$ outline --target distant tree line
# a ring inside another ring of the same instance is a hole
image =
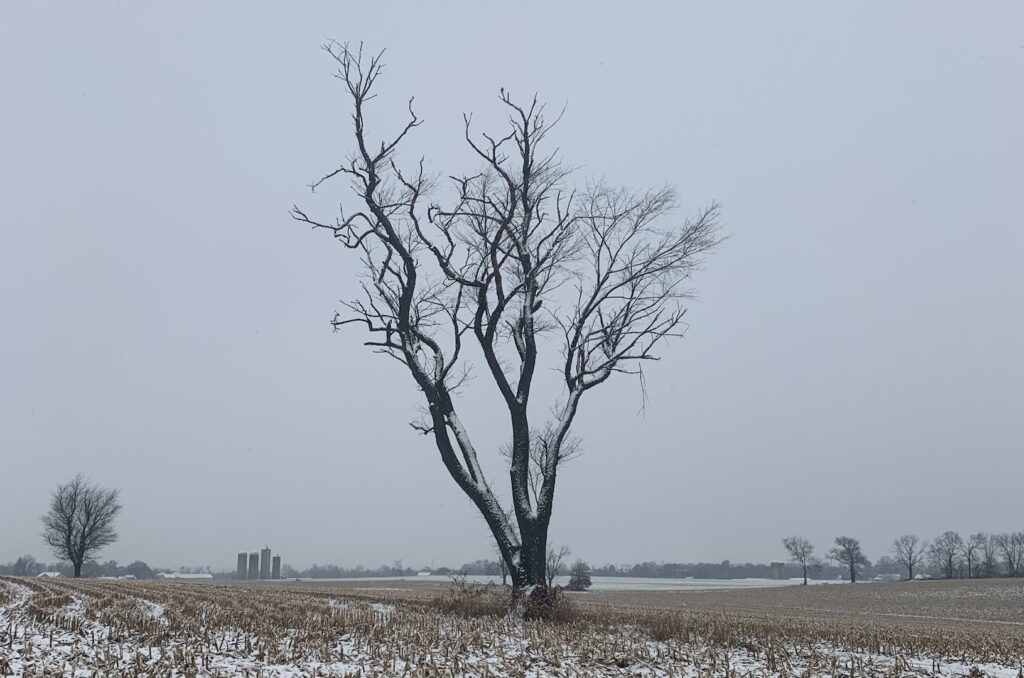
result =
[[[835,538],[835,546],[825,556],[836,565],[831,568],[813,555],[814,547],[808,540],[798,536],[787,537],[782,540],[791,562],[788,567],[801,569],[805,585],[809,573],[825,578],[832,578],[835,567],[843,570],[851,582],[863,577],[896,576],[907,579],[924,578],[965,578],[1024,577],[1024,531],[997,533],[976,532],[963,538],[958,532],[949,530],[929,541],[912,534],[906,534],[894,540],[891,546],[892,557],[885,555],[873,564],[862,551],[859,540],[844,535]]]
[[[93,560],[83,562],[81,569],[81,575],[87,577],[121,577],[130,575],[138,579],[150,579],[155,578],[156,574],[168,570],[155,570],[143,561],[135,561],[129,564],[121,565],[115,560],[100,562]],[[44,563],[39,561],[31,555],[23,555],[14,561],[0,564],[0,575],[7,576],[37,576],[43,572],[58,572],[63,576],[72,577],[76,574],[74,565],[66,561],[55,563]]]
[[[613,577],[678,578],[711,579],[736,579],[751,578],[764,579],[772,577],[772,566],[768,563],[735,563],[728,560],[717,562],[708,562],[686,563],[647,561],[635,564],[618,565],[608,564],[592,568],[591,572],[592,576]],[[841,576],[846,570],[835,566],[826,565],[815,571],[817,577],[835,578]],[[797,563],[784,563],[781,575],[786,578],[796,578],[802,576],[802,569]]]

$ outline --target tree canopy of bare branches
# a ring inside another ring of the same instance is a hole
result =
[[[964,540],[963,547],[963,554],[967,567],[967,576],[969,579],[977,576],[980,564],[979,559],[983,552],[988,542],[988,536],[985,532],[972,533]]]
[[[655,360],[664,341],[682,335],[689,276],[720,241],[717,204],[699,210],[689,219],[674,217],[677,193],[670,187],[636,191],[597,182],[578,187],[548,137],[561,115],[552,118],[536,97],[520,102],[502,88],[498,100],[508,115],[508,128],[499,134],[475,133],[470,115],[464,117],[464,144],[478,171],[450,175],[444,183],[427,174],[423,159],[406,166],[399,164],[398,148],[422,122],[409,100],[407,123],[382,141],[372,140],[367,131],[368,104],[376,97],[383,56],[332,42],[323,47],[337,65],[337,77],[351,99],[354,153],[311,185],[315,191],[331,179],[347,179],[359,206],[331,220],[319,220],[294,206],[293,219],[330,232],[339,243],[360,253],[365,269],[361,298],[348,302],[334,320],[335,327],[358,325],[369,335],[365,344],[403,364],[426,401],[427,417],[414,427],[434,441],[446,470],[483,516],[518,588],[545,584],[545,552],[559,466],[571,450],[571,429],[584,395],[618,374],[639,374],[641,364]],[[468,373],[467,343],[473,342],[489,383],[501,397],[509,426],[508,474],[512,507],[505,508],[486,473],[470,430],[459,414],[460,387]],[[562,391],[549,421],[538,424],[531,403],[538,366],[545,357],[558,365]]]
[[[94,556],[104,547],[117,541],[117,534],[114,529],[114,521],[122,507],[119,501],[119,491],[115,489],[106,489],[90,483],[82,474],[78,474],[71,481],[57,486],[52,495],[48,512],[42,517],[43,527],[43,538],[56,557],[71,562],[75,577],[80,577],[83,563]]]
[[[557,549],[549,543],[547,547],[546,564],[546,573],[547,579],[546,583],[548,587],[552,587],[556,578],[562,573],[565,559],[572,554],[569,547],[564,545]]]
[[[992,535],[994,548],[1003,558],[1006,576],[1013,577],[1024,575],[1024,531],[1016,531],[1018,532],[1002,533]]]
[[[955,531],[947,531],[934,539],[928,550],[929,555],[935,570],[941,572],[944,577],[948,579],[954,578],[964,546],[961,536]]]
[[[892,549],[897,561],[907,569],[908,573],[908,579],[913,580],[915,568],[923,562],[925,553],[927,546],[927,541],[923,541],[915,535],[907,534],[896,539],[893,543]]]
[[[851,583],[855,583],[861,568],[871,563],[863,553],[858,539],[845,536],[840,536],[835,539],[836,546],[829,551],[828,558],[838,563],[848,567]]]
[[[803,585],[807,585],[808,581],[808,571],[818,565],[818,560],[813,556],[814,546],[805,538],[797,536],[792,536],[783,539],[783,545],[789,554],[791,559],[802,566],[803,576]]]

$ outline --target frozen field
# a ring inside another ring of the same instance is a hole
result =
[[[600,592],[575,596],[572,620],[559,623],[517,623],[502,617],[441,613],[432,582],[406,586],[399,582],[368,582],[364,585],[289,583],[241,584],[80,580],[0,579],[0,675],[160,676],[568,676],[572,675],[721,676],[1019,676],[1024,638],[1018,627],[1020,583],[993,583],[981,590],[954,586],[872,585],[853,587],[801,587],[704,592]],[[887,588],[894,598],[889,612],[931,617],[930,623],[910,630],[855,617],[848,622],[841,608],[856,596],[879,597]],[[832,606],[832,618],[800,617],[794,609],[823,601]],[[745,611],[713,602],[715,598],[753,601]],[[937,612],[963,608],[971,612],[952,623]],[[635,597],[668,598],[670,608],[660,609]],[[765,595],[790,604],[777,616]]]
[[[743,579],[693,579],[669,578],[612,577],[594,576],[592,580],[592,590],[623,591],[692,591],[760,588],[788,586],[798,582],[798,580]],[[301,579],[296,581],[320,583],[398,582],[420,585],[425,584],[448,585],[453,577],[440,575],[408,577],[376,577],[333,579]],[[467,582],[484,584],[502,582],[499,576],[466,576]],[[569,576],[556,577],[556,584],[563,585],[568,583]]]

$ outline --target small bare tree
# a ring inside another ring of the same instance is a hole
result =
[[[49,510],[42,518],[44,540],[51,548],[55,557],[72,562],[75,577],[80,577],[83,563],[97,554],[102,548],[115,542],[117,538],[113,523],[121,508],[118,489],[108,490],[88,482],[83,474],[78,474],[69,482],[59,485],[52,494]]]
[[[851,583],[855,583],[860,570],[864,566],[870,565],[870,562],[863,553],[858,539],[845,536],[840,536],[835,539],[836,546],[829,551],[828,557],[839,564],[847,566],[849,570],[850,579]]]
[[[502,579],[502,586],[506,586],[508,582],[509,573],[507,564],[496,544],[494,550],[496,556],[500,574]]]
[[[814,547],[807,539],[797,536],[792,536],[783,539],[783,544],[793,562],[801,565],[803,573],[803,585],[808,585],[808,571],[818,565],[818,561],[813,555]]]
[[[366,115],[382,70],[381,58],[332,42],[323,47],[338,66],[337,76],[352,101],[355,152],[311,185],[314,190],[333,178],[347,178],[361,206],[326,222],[293,207],[294,219],[332,233],[336,241],[360,253],[365,269],[362,298],[351,302],[334,319],[335,329],[354,323],[370,334],[366,345],[401,362],[424,397],[427,418],[413,427],[433,440],[447,471],[485,519],[517,590],[547,584],[546,548],[559,466],[566,459],[573,423],[586,394],[620,374],[638,374],[665,340],[682,335],[688,279],[704,255],[720,243],[716,204],[698,211],[692,218],[666,222],[676,205],[676,192],[668,187],[639,192],[598,183],[574,187],[557,151],[546,150],[549,134],[561,116],[550,119],[536,97],[521,104],[502,88],[499,99],[509,116],[505,133],[473,135],[470,115],[464,118],[467,149],[482,169],[451,175],[447,197],[421,161],[404,170],[397,161],[398,146],[422,123],[409,100],[409,121],[395,134],[376,144],[367,135]],[[510,507],[507,511],[487,475],[472,433],[459,415],[461,387],[468,373],[468,342],[473,343],[508,418]],[[560,393],[552,393],[553,413],[548,422],[537,426],[532,406],[537,370],[547,354],[561,379]],[[556,354],[544,353],[549,342],[560,346]]]
[[[907,534],[896,539],[893,544],[892,550],[898,562],[902,564],[908,570],[908,579],[913,581],[915,568],[923,562],[925,553],[927,546],[927,541],[922,541],[915,535]]]
[[[565,559],[572,553],[568,546],[561,546],[557,551],[550,543],[547,548],[546,576],[547,576],[546,584],[548,588],[553,587],[555,579],[562,573]]]
[[[558,433],[549,426],[544,430],[531,433],[530,451],[529,455],[530,465],[528,478],[530,495],[536,505],[542,495],[544,479],[544,472],[550,462],[558,469],[569,461],[576,458],[582,454],[582,445],[580,439],[569,433],[559,446],[555,444],[555,438]],[[501,448],[500,452],[502,457],[512,463],[512,446],[510,442]]]

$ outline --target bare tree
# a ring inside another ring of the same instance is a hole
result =
[[[902,564],[908,571],[908,579],[913,581],[915,568],[923,562],[925,551],[927,547],[927,540],[921,540],[915,535],[906,534],[896,539],[893,544],[892,550],[898,562]]]
[[[813,555],[814,547],[807,539],[797,536],[792,536],[783,539],[783,544],[793,561],[801,565],[803,572],[803,585],[808,585],[808,571],[818,565],[818,561]]]
[[[962,548],[962,552],[967,566],[967,575],[968,579],[978,576],[976,565],[984,550],[988,540],[988,535],[982,532],[969,535],[964,541]]]
[[[557,551],[553,546],[549,544],[547,549],[546,562],[546,584],[548,588],[553,587],[555,580],[562,572],[565,559],[572,553],[568,546],[561,546]]]
[[[502,586],[506,586],[508,582],[509,573],[507,564],[502,556],[501,552],[496,543],[493,548],[496,556],[500,574],[502,578]]]
[[[1016,577],[1022,575],[1022,565],[1024,565],[1024,532],[1013,532],[993,535],[994,548],[1004,559],[1006,577]]]
[[[529,454],[530,464],[528,477],[530,494],[535,506],[542,494],[544,479],[544,472],[550,462],[559,467],[582,454],[582,445],[579,438],[570,434],[559,445],[555,445],[556,430],[549,426],[543,430],[531,432],[530,450]],[[512,458],[512,444],[508,443],[500,449],[500,455],[511,464]]]
[[[109,490],[90,483],[83,474],[78,474],[69,482],[59,485],[52,494],[49,510],[42,518],[43,526],[43,537],[57,558],[71,562],[75,577],[80,577],[83,563],[97,554],[102,548],[115,542],[117,538],[113,522],[123,506],[119,503],[119,490]]]
[[[993,577],[998,576],[998,548],[996,542],[996,535],[988,534],[982,546],[980,566],[980,576],[989,577]]]
[[[849,569],[850,579],[851,583],[855,583],[861,567],[870,565],[870,562],[863,553],[858,539],[845,536],[840,536],[835,539],[836,546],[829,551],[828,557],[839,564],[847,566]]]
[[[451,176],[447,200],[441,194],[439,183],[425,173],[423,159],[404,170],[395,156],[402,141],[422,123],[409,101],[409,119],[399,131],[379,143],[371,142],[366,132],[366,115],[382,70],[381,58],[332,42],[323,47],[339,66],[337,76],[352,100],[355,153],[311,185],[314,191],[330,179],[346,177],[361,206],[329,221],[316,220],[295,206],[291,214],[297,221],[331,232],[337,241],[360,253],[365,269],[362,298],[348,303],[333,321],[336,328],[355,323],[368,332],[367,346],[402,363],[425,400],[426,418],[413,427],[432,438],[447,471],[485,519],[518,590],[546,584],[546,548],[559,464],[584,394],[619,374],[638,374],[666,339],[682,336],[688,277],[720,240],[716,204],[698,211],[693,218],[666,222],[676,205],[676,192],[669,186],[641,193],[597,183],[575,188],[556,150],[546,152],[549,134],[561,116],[551,120],[535,97],[521,104],[502,88],[499,101],[509,115],[506,133],[474,135],[468,114],[464,119],[464,141],[482,170]],[[506,511],[487,474],[470,430],[459,415],[461,388],[468,373],[466,343],[474,343],[491,386],[496,389],[507,415],[511,452],[507,467],[512,507]],[[536,426],[531,408],[535,375],[546,355],[559,370],[562,394],[553,394],[554,410],[550,422]],[[533,449],[540,439],[549,447],[543,455]],[[556,354],[544,352],[550,343],[560,347]]]
[[[956,531],[946,531],[934,540],[928,550],[930,560],[935,570],[942,573],[946,579],[954,578],[964,544],[962,539]]]

